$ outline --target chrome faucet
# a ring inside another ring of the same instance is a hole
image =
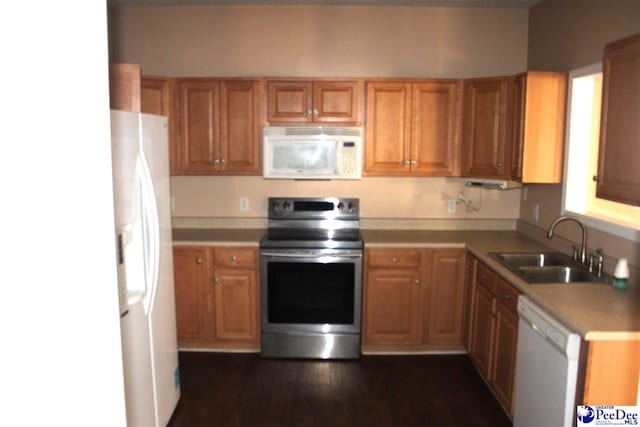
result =
[[[553,237],[553,233],[555,228],[557,224],[564,221],[569,220],[573,221],[579,225],[582,231],[582,242],[580,250],[580,260],[583,264],[587,264],[587,253],[586,255],[587,247],[587,232],[585,226],[577,219],[573,217],[569,216],[560,216],[553,221],[549,227],[547,234],[547,238],[550,239]]]

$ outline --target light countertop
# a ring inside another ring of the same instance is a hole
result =
[[[625,291],[617,291],[609,284],[598,283],[548,284],[530,284],[524,281],[490,256],[490,252],[527,252],[542,251],[551,249],[534,240],[514,231],[422,230],[365,230],[362,233],[366,248],[385,247],[405,248],[410,247],[455,247],[466,248],[474,255],[570,329],[581,335],[586,340],[640,340],[640,289],[632,287]],[[173,233],[174,245],[225,246],[257,246],[265,230],[255,229],[236,230],[230,229],[174,229]]]

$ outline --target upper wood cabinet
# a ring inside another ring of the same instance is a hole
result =
[[[162,77],[143,76],[141,79],[141,111],[145,113],[163,116],[167,117],[169,134],[170,175],[175,175],[177,171],[177,142],[175,113],[174,112],[175,107],[174,102],[175,98],[173,93],[174,87],[174,79]]]
[[[562,182],[563,168],[565,125],[567,86],[567,73],[530,71],[517,76],[515,80],[514,101],[513,148],[511,160],[511,179],[527,183],[558,183]]]
[[[636,206],[640,206],[640,169],[638,165],[640,154],[640,33],[630,37],[608,44],[605,48],[603,63],[603,88],[597,182],[596,189],[596,197]]]
[[[179,145],[177,174],[196,174],[256,175],[260,173],[260,127],[262,123],[261,114],[261,84],[259,80],[193,79],[178,79],[179,101]]]
[[[464,109],[462,157],[463,156],[462,175],[466,176],[505,179],[509,178],[511,173],[512,140],[513,104],[513,95],[514,77],[492,77],[466,80],[464,86]]]
[[[459,174],[459,130],[461,83],[456,80],[438,80],[410,81],[391,80],[367,82],[365,166],[364,171],[366,175],[392,176],[396,175],[433,176],[455,176]]]
[[[321,123],[340,124],[356,124],[361,121],[360,114],[362,99],[362,82],[358,80],[267,80],[267,121],[271,124]]]

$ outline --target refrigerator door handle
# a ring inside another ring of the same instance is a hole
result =
[[[152,309],[157,291],[157,285],[159,277],[159,253],[160,249],[158,207],[157,209],[156,196],[148,163],[143,152],[140,152],[138,160],[140,174],[139,175],[141,204],[141,210],[143,237],[145,276],[145,290],[143,300],[143,305],[146,315]]]

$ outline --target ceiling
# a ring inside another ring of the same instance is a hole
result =
[[[514,8],[527,9],[542,0],[107,0],[109,4],[114,6],[135,7],[180,6],[245,5],[320,5],[369,6],[413,6],[436,7],[462,7],[485,8]]]

